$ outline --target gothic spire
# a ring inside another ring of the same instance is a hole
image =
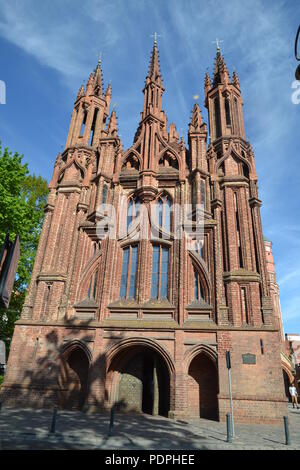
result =
[[[155,39],[150,60],[148,73],[146,77],[144,91],[144,110],[141,115],[141,119],[143,119],[147,116],[151,114],[161,119],[161,100],[164,90],[162,82],[162,77],[160,69],[159,58],[156,37]]]
[[[103,89],[103,82],[101,65],[101,61],[99,58],[97,66],[94,73],[94,91],[96,96],[101,97],[102,97]]]
[[[227,67],[223,56],[221,55],[220,48],[217,48],[217,52],[215,62],[214,74],[213,85],[215,86],[222,83],[228,83],[229,81],[229,75]]]
[[[159,56],[158,50],[157,43],[156,39],[155,39],[152,52],[150,61],[148,74],[146,78],[146,82],[148,77],[152,82],[155,82],[162,86],[162,77],[160,69]]]

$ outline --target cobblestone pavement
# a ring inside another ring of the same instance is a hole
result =
[[[160,417],[154,417],[147,415],[132,415],[116,414],[113,434],[108,437],[109,421],[109,416],[100,414],[85,414],[80,412],[64,411],[58,411],[55,435],[49,432],[53,413],[49,410],[12,409],[3,407],[0,413],[0,449],[115,449],[119,450],[134,449],[168,450],[225,449],[280,449],[284,450],[295,449],[300,449],[300,410],[293,409],[290,405],[288,414],[291,439],[291,446],[285,446],[284,424],[277,426],[236,424],[235,429],[236,436],[231,444],[226,442],[226,424],[202,419],[191,422],[175,421]]]

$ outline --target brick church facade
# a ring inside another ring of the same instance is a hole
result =
[[[111,85],[104,92],[100,61],[84,87],[80,88],[74,106],[65,149],[56,159],[44,221],[30,286],[20,320],[16,324],[1,397],[7,405],[54,406],[100,411],[117,404],[121,410],[163,415],[172,418],[200,417],[223,420],[230,409],[225,353],[231,351],[233,401],[236,420],[274,422],[281,420],[287,409],[281,366],[279,328],[273,311],[262,230],[253,150],[245,135],[240,84],[236,71],[230,78],[223,56],[218,48],[213,76],[205,76],[205,103],[209,118],[209,136],[198,105],[194,105],[188,132],[188,143],[180,139],[174,124],[167,125],[167,117],[162,108],[163,83],[155,40],[144,88],[144,105],[132,147],[125,151],[118,133],[115,109],[110,112]],[[99,226],[110,230],[109,207],[115,214],[115,236],[99,237]],[[198,214],[202,220],[203,235],[197,249],[190,249],[188,240],[196,238]],[[153,208],[156,215],[153,234],[147,223]],[[183,228],[179,213],[190,222]],[[175,203],[180,212],[172,210]]]

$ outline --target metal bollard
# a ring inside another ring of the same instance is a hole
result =
[[[111,436],[113,431],[114,423],[114,407],[111,408],[110,417],[109,431],[108,435]]]
[[[226,417],[227,433],[227,442],[230,443],[232,442],[231,425],[230,422],[230,414],[228,413],[226,413]]]
[[[57,411],[57,406],[55,406],[53,411],[51,427],[49,432],[54,434],[56,429],[56,425]]]
[[[2,406],[2,402],[0,400],[0,411],[1,413]]]
[[[288,421],[288,417],[286,416],[282,417],[284,418],[284,422],[285,436],[286,441],[285,443],[286,445],[290,445],[291,444],[290,437]]]

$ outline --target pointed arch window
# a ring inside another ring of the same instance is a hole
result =
[[[244,267],[242,247],[241,239],[240,222],[238,206],[237,194],[238,193],[234,192],[234,207],[235,211],[236,231],[237,246],[238,264],[239,268],[243,268]]]
[[[169,248],[158,245],[153,245],[152,266],[152,274],[151,299],[168,298],[169,274]]]
[[[121,281],[120,298],[135,299],[136,289],[137,265],[138,259],[138,247],[139,246],[135,245],[124,248],[123,253],[122,272],[121,277]]]
[[[249,324],[249,318],[247,300],[247,296],[246,287],[241,287],[241,304],[242,322],[248,324]]]
[[[196,269],[194,269],[194,294],[195,300],[197,300],[204,299],[204,295],[201,281],[200,276]]]
[[[171,230],[171,203],[170,199],[167,195],[164,195],[160,196],[157,202],[157,219],[159,227],[160,227],[165,231],[170,232]]]
[[[230,109],[230,104],[228,98],[225,98],[225,108],[226,124],[227,126],[231,126],[231,122]]]
[[[87,116],[87,112],[85,109],[83,112],[83,118],[80,132],[80,136],[83,136],[85,131]]]
[[[219,97],[217,96],[214,101],[215,120],[216,132],[216,138],[220,137],[221,135],[221,125],[220,108],[220,104]]]
[[[139,213],[140,205],[141,205],[140,200],[135,196],[137,195],[133,195],[129,200],[128,202],[127,217],[127,231],[129,230],[130,226],[134,220],[135,220]]]
[[[239,114],[239,110],[238,101],[236,97],[234,97],[234,107],[235,121],[236,129],[235,133],[238,135],[240,135],[240,127]]]
[[[93,144],[94,138],[96,125],[98,113],[98,108],[95,108],[94,113],[93,120],[90,133],[89,144],[91,147]]]

